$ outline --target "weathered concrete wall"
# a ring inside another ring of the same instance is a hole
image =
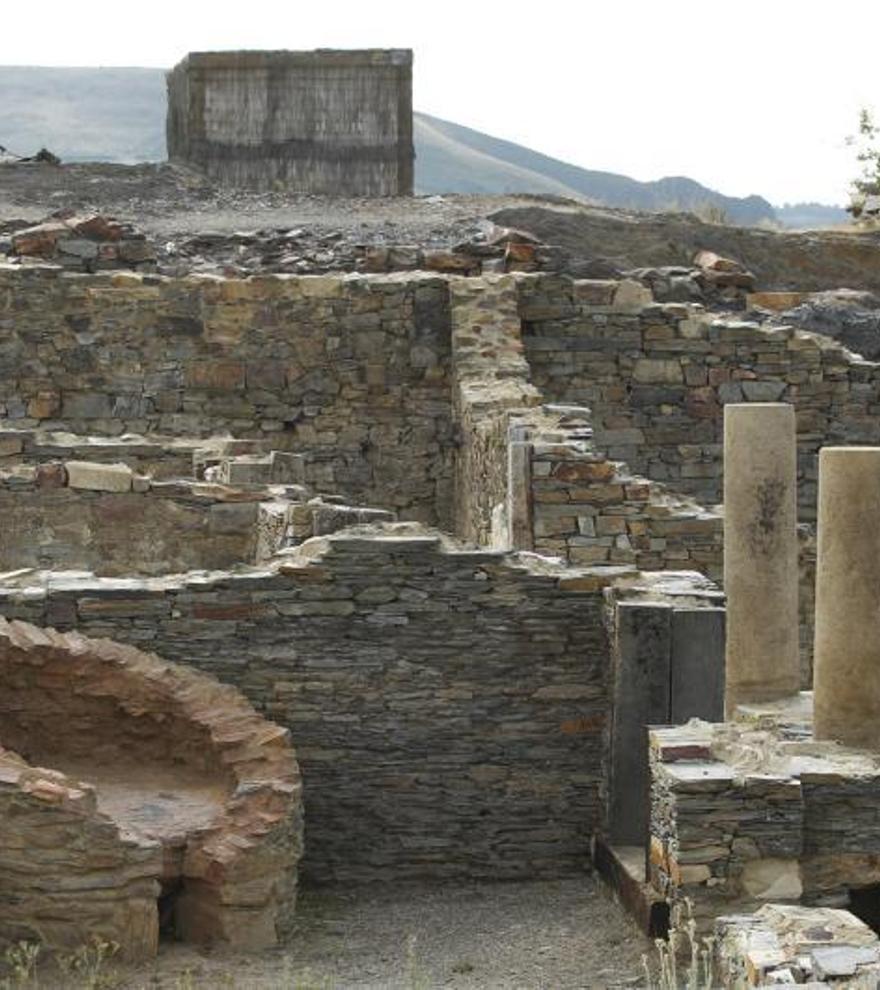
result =
[[[453,444],[448,291],[445,279],[435,276],[271,277],[240,280],[205,278],[169,279],[123,275],[69,276],[47,268],[18,269],[0,266],[0,424],[28,429],[38,427],[117,436],[129,432],[201,437],[227,432],[233,436],[267,439],[273,448],[299,451],[305,458],[305,482],[317,490],[333,492],[359,503],[398,510],[402,517],[448,524],[451,514]]]
[[[603,622],[603,587],[624,569],[584,572],[499,552],[444,549],[438,537],[393,530],[384,536],[353,531],[308,543],[269,569],[236,574],[127,581],[61,579],[17,591],[7,583],[0,594],[0,613],[138,645],[194,666],[238,687],[262,712],[291,730],[303,774],[307,810],[305,872],[319,880],[418,876],[494,878],[560,875],[586,866],[591,834],[601,821],[604,740],[608,714],[608,651]]]
[[[167,142],[169,158],[197,165],[213,178],[231,184],[270,189],[282,185],[298,192],[361,196],[413,195],[412,52],[408,50],[319,51],[312,52],[266,51],[191,53],[168,74]]]

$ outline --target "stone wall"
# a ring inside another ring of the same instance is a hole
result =
[[[853,891],[868,891],[880,882],[880,833],[876,812],[880,789],[880,772],[872,753],[812,739],[811,696],[806,694],[783,703],[740,707],[737,722],[720,725],[698,724],[651,731],[651,801],[650,879],[654,889],[672,902],[690,898],[702,922],[722,913],[754,909],[769,900],[846,907]]]
[[[582,408],[546,406],[541,417],[533,417],[521,427],[522,444],[527,449],[533,547],[537,552],[561,556],[573,564],[633,564],[642,570],[697,570],[718,581],[722,575],[723,547],[723,517],[687,498],[670,493],[663,485],[634,474],[625,463],[613,461],[594,445],[590,411]]]
[[[603,756],[608,715],[608,650],[603,623],[603,586],[627,572],[625,567],[591,571],[566,568],[537,558],[443,546],[438,536],[398,529],[345,533],[309,542],[263,569],[223,575],[117,581],[59,576],[1,582],[0,609],[4,614],[148,647],[168,659],[183,661],[240,688],[261,711],[292,731],[303,773],[307,810],[305,872],[320,881],[422,876],[511,878],[557,875],[584,868],[589,858],[589,838],[602,819]]]
[[[687,306],[649,304],[633,290],[626,291],[632,303],[627,306],[622,295],[626,282],[577,282],[552,276],[521,276],[519,281],[524,341],[533,381],[548,401],[588,405],[593,411],[596,444],[613,458],[626,461],[631,470],[696,497],[705,505],[721,501],[723,405],[732,401],[788,401],[796,406],[799,449],[799,492],[802,520],[815,518],[816,452],[824,444],[877,444],[880,440],[880,365],[862,360],[833,341],[787,327],[763,327],[754,323],[713,320]]]
[[[852,912],[837,908],[804,907],[780,904],[763,905],[754,914],[725,916],[718,919],[712,942],[713,967],[705,965],[704,972],[712,986],[734,986],[765,987],[796,984],[840,990],[876,986],[880,977],[880,943],[875,932]]]
[[[633,474],[625,463],[614,462],[593,443],[592,414],[588,408],[540,406],[542,396],[530,381],[531,370],[524,356],[515,276],[450,280],[456,418],[461,438],[456,464],[456,532],[485,546],[501,538],[504,545],[562,557],[573,564],[615,563],[634,564],[645,570],[696,569],[716,579],[721,577],[721,517],[688,499],[674,496],[658,484]],[[628,292],[642,300],[642,289],[624,284],[617,306],[629,309]]]
[[[67,461],[18,466],[10,471],[0,471],[0,513],[15,523],[7,528],[0,550],[0,571],[32,568],[63,571],[85,569],[104,576],[152,575],[204,569],[224,570],[265,560],[282,548],[359,523],[394,521],[389,511],[343,504],[338,498],[328,502],[298,485],[245,483],[237,485],[181,479],[158,481],[132,472],[128,465]],[[247,461],[225,460],[220,467],[238,467],[246,477],[279,467],[270,457]]]
[[[80,436],[71,433],[33,430],[0,429],[0,470],[6,471],[21,464],[33,465],[62,460],[78,460],[101,463],[123,463],[136,472],[160,479],[193,477],[194,452],[209,446],[210,441],[189,438],[126,436],[122,437]],[[236,441],[241,446],[261,445],[261,441]],[[230,443],[226,438],[213,441],[217,447]]]
[[[803,850],[804,807],[800,787],[792,780],[757,770],[742,773],[713,755],[708,734],[686,727],[672,730],[655,730],[650,733],[651,805],[649,880],[656,891],[673,903],[690,897],[701,926],[707,928],[718,914],[750,910],[767,901],[798,901],[802,892],[799,863]]]
[[[493,544],[493,515],[500,506],[504,519],[503,528],[509,529],[510,445],[516,438],[517,414],[540,402],[540,395],[529,380],[530,369],[524,358],[515,278],[510,275],[475,279],[456,278],[450,281],[455,416],[460,439],[455,466],[455,531],[463,538],[484,546]],[[516,541],[517,548],[529,549]]]
[[[133,474],[127,465],[66,461],[0,472],[0,513],[15,523],[7,528],[0,551],[0,569],[37,568],[52,570],[90,570],[103,575],[157,574],[202,569],[228,569],[240,564],[255,563],[291,542],[295,492],[281,487],[244,490],[216,484],[183,481],[157,481]],[[312,521],[317,508],[300,499],[302,524]],[[304,533],[311,537],[313,527],[306,527]]]
[[[413,195],[412,51],[375,49],[359,51],[252,51],[191,53],[168,74],[167,142],[169,159],[194,164],[222,182],[265,189],[288,188],[297,192],[355,196]]]
[[[0,753],[0,936],[28,938],[55,947],[77,948],[95,934],[118,941],[126,958],[143,958],[157,952],[160,889],[168,898],[177,935],[189,941],[218,941],[253,950],[273,945],[290,926],[296,891],[296,866],[302,850],[301,780],[286,730],[263,720],[237,691],[189,668],[176,666],[128,646],[0,619],[0,740],[38,770]]]
[[[158,936],[157,902],[162,856],[160,843],[125,831],[97,809],[95,792],[55,771],[32,767],[14,753],[0,746],[0,880],[3,886],[3,903],[0,909],[0,947],[26,941],[73,951],[86,944],[93,933],[119,944],[123,958],[140,959],[154,955]],[[35,840],[35,836],[51,837],[51,849]]]
[[[402,517],[450,524],[453,452],[448,291],[445,279],[427,275],[347,277],[256,277],[248,280],[143,278],[130,275],[69,276],[41,267],[22,269],[0,266],[0,426],[119,436],[127,432],[202,437],[221,433],[269,440],[272,447],[303,453],[307,484],[360,502],[399,511]]]

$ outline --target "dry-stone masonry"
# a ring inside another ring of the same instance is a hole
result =
[[[869,891],[879,883],[880,834],[876,811],[880,797],[880,754],[813,739],[811,695],[804,694],[787,702],[739,707],[737,722],[714,725],[696,722],[686,726],[650,731],[652,777],[651,802],[650,881],[656,890],[672,901],[690,897],[702,922],[731,911],[751,910],[768,901],[846,907],[854,891]]]
[[[723,408],[729,402],[787,402],[795,406],[799,456],[799,500],[802,520],[815,520],[817,449],[825,443],[876,443],[880,434],[876,412],[880,402],[880,365],[863,360],[835,342],[791,327],[765,327],[753,322],[713,319],[698,308],[677,304],[645,304],[644,299],[626,311],[618,294],[626,283],[573,281],[548,275],[521,276],[520,294],[525,350],[535,383],[548,401],[590,406],[594,413],[596,442],[613,457],[626,461],[631,469],[712,504],[721,500]]]
[[[0,611],[43,625],[54,625],[149,648],[164,657],[190,664],[240,688],[260,710],[292,731],[308,792],[306,873],[319,880],[406,877],[513,877],[558,875],[586,865],[590,836],[602,820],[608,701],[604,587],[633,569],[574,569],[536,557],[448,546],[436,533],[355,529],[303,544],[258,571],[121,581],[60,575],[9,579],[0,593]]]
[[[305,481],[313,486],[427,522],[450,523],[453,449],[448,288],[445,279],[423,274],[347,278],[275,276],[245,280],[140,278],[132,275],[67,276],[47,268],[17,269],[0,266],[0,418],[9,426],[67,430],[87,434],[153,433],[204,438],[219,434],[270,440],[272,448],[294,450],[305,456]]]
[[[651,821],[646,804],[648,723],[721,718],[724,623],[721,576],[720,446],[724,405],[781,401],[798,424],[798,499],[802,523],[815,517],[816,449],[827,439],[877,443],[878,367],[807,332],[709,320],[699,307],[656,303],[638,280],[584,281],[521,272],[473,277],[411,271],[392,275],[205,277],[65,273],[40,265],[0,266],[0,494],[4,515],[18,521],[0,554],[0,615],[79,635],[111,638],[122,655],[145,648],[232,686],[297,738],[307,811],[304,871],[316,881],[554,876],[587,866],[591,845],[648,851],[654,897],[693,896],[702,917],[776,897],[842,904],[851,888],[877,882],[874,819],[878,771],[860,755],[842,768],[829,748],[803,753],[810,733],[798,718],[712,729],[700,725],[653,732]],[[164,880],[160,895],[179,907],[184,937],[206,937],[199,873],[185,873],[183,891]],[[224,915],[217,937],[266,944],[278,899],[261,917]],[[77,784],[89,753],[71,733],[45,763]],[[29,763],[41,739],[38,724],[10,721],[0,742]],[[88,724],[88,700],[68,691],[52,696],[53,721]],[[265,894],[277,859],[221,902],[242,906],[244,885]],[[111,829],[108,841],[146,877],[150,849],[120,845]],[[182,760],[166,783],[170,793],[190,793],[192,767]],[[802,583],[811,580],[812,533],[802,539]],[[90,823],[101,811],[101,788],[81,806]],[[17,801],[22,773],[7,773]],[[295,838],[274,852],[300,851]]]
[[[760,987],[799,984],[808,984],[817,988],[875,986],[880,978],[880,944],[874,931],[848,911],[828,908],[809,908],[787,905],[765,905],[753,914],[724,916],[718,919],[716,927],[714,978],[719,986]]]
[[[172,665],[131,647],[0,619],[0,888],[0,941],[36,941],[54,948],[77,949],[95,935],[118,943],[125,958],[142,959],[156,953],[160,920],[189,941],[219,941],[243,948],[272,946],[290,923],[295,896],[296,865],[302,851],[301,783],[287,731],[260,718],[238,692],[184,666]]]
[[[0,571],[33,568],[52,570],[87,569],[106,576],[165,573],[201,569],[226,569],[260,562],[287,546],[355,524],[393,520],[394,514],[385,510],[346,505],[336,498],[325,499],[296,484],[267,485],[241,479],[237,485],[183,479],[158,481],[133,472],[127,465],[68,460],[0,470],[0,514],[17,522],[9,527],[0,546]],[[215,471],[223,477],[249,478],[282,474],[288,455],[276,451],[263,458],[221,458]]]

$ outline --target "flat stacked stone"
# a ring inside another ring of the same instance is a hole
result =
[[[719,986],[741,985],[759,987],[799,984],[815,988],[875,986],[880,978],[880,941],[870,928],[848,911],[823,908],[807,908],[769,903],[753,914],[724,916],[718,919],[715,930],[715,975]]]
[[[23,757],[72,769],[70,775],[33,767],[0,748],[0,883],[5,895],[0,910],[0,939],[38,941],[54,948],[77,948],[95,934],[118,943],[125,958],[141,959],[157,952],[160,892],[175,891],[174,925],[178,934],[190,941],[221,941],[244,949],[273,945],[290,924],[295,899],[297,862],[302,852],[301,781],[287,731],[261,718],[238,691],[194,670],[166,662],[130,646],[0,619],[0,738]],[[173,787],[181,780],[172,802],[162,788]]]
[[[701,922],[726,911],[752,910],[767,900],[844,908],[853,892],[879,884],[880,831],[876,810],[880,801],[880,755],[812,739],[810,695],[784,703],[740,707],[737,722],[714,725],[703,723],[651,730],[651,881],[656,890],[671,901],[691,898]]]

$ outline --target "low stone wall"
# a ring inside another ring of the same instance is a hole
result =
[[[225,569],[263,559],[287,543],[291,504],[283,489],[248,491],[198,482],[158,481],[135,475],[125,466],[68,461],[64,464],[50,463],[0,474],[0,513],[13,522],[6,530],[0,552],[0,571],[26,568],[65,570],[87,569],[99,574],[120,576],[187,571],[197,569]]]
[[[399,529],[346,532],[308,542],[259,569],[224,575],[118,581],[46,575],[39,583],[24,577],[0,582],[0,613],[147,647],[168,659],[183,661],[240,688],[260,710],[292,731],[303,771],[307,810],[305,872],[316,881],[433,877],[510,878],[560,875],[587,867],[590,838],[604,814],[601,793],[609,706],[603,588],[628,569],[574,570],[536,557],[448,547],[439,536]]]
[[[721,500],[723,406],[730,401],[789,401],[796,406],[799,450],[799,495],[802,520],[815,519],[816,453],[821,444],[880,444],[880,365],[862,360],[829,339],[786,327],[763,327],[754,323],[712,320],[696,308],[675,304],[655,305],[631,290],[621,297],[623,283],[579,281],[545,275],[522,275],[518,281],[525,348],[534,383],[549,401],[590,406],[593,413],[596,444],[613,458],[625,461],[633,471],[692,495],[708,506]]]
[[[88,461],[95,463],[123,463],[137,473],[161,480],[192,477],[195,453],[212,445],[216,449],[230,443],[226,438],[201,439],[170,437],[147,437],[128,435],[119,437],[81,436],[64,432],[0,429],[0,470],[7,470],[20,464],[34,464],[64,460]],[[236,441],[237,445],[260,447],[261,441]]]
[[[4,426],[118,436],[128,432],[198,437],[225,432],[303,455],[303,479],[310,486],[451,529],[471,539],[488,543],[492,512],[503,495],[505,416],[539,401],[591,406],[597,447],[638,474],[711,504],[720,500],[722,414],[726,402],[781,400],[795,404],[798,418],[801,518],[809,521],[815,512],[815,451],[824,443],[879,443],[880,365],[861,360],[832,341],[790,328],[708,320],[698,307],[652,304],[649,291],[635,281],[577,281],[544,273],[463,279],[415,272],[337,277],[264,276],[238,280],[198,277],[179,279],[122,274],[73,277],[48,268],[0,266],[0,421]]]
[[[738,722],[714,726],[702,723],[650,732],[652,777],[651,797],[650,880],[655,889],[673,903],[689,897],[702,924],[719,914],[754,909],[769,900],[846,908],[852,893],[880,884],[880,831],[876,814],[880,793],[880,763],[874,754],[811,739],[811,696],[806,694],[786,704],[741,707]]]
[[[848,910],[804,907],[769,903],[751,915],[733,915],[719,918],[716,925],[713,952],[714,973],[708,975],[714,986],[737,986],[760,987],[800,984],[816,987],[863,988],[875,986],[880,978],[880,942],[872,929]]]
[[[534,550],[560,556],[574,564],[633,564],[643,570],[697,570],[718,581],[722,575],[723,547],[723,519],[719,513],[706,509],[690,499],[673,494],[660,484],[634,474],[625,463],[613,461],[593,443],[592,415],[588,409],[547,406],[543,416],[522,427],[522,441],[527,450]]]
[[[178,279],[127,274],[71,276],[46,267],[0,267],[0,426],[116,436],[127,433],[201,437],[218,434],[270,440],[271,446],[304,454],[306,482],[313,487],[398,511],[402,516],[446,525],[450,522],[453,448],[448,290],[445,279],[433,275],[321,277],[272,276],[235,280],[201,277]]]
[[[295,899],[296,865],[302,850],[301,782],[287,731],[260,718],[238,692],[188,668],[167,663],[131,647],[0,620],[0,740],[29,762],[58,768],[68,775],[30,768],[0,752],[0,850],[0,881],[5,895],[0,906],[0,934],[72,948],[86,943],[93,933],[119,942],[126,958],[143,958],[157,952],[160,890],[173,900],[170,911],[177,934],[188,941],[219,941],[243,948],[265,948],[289,927]]]
[[[457,533],[484,546],[503,536],[502,543],[562,557],[574,564],[617,563],[635,564],[643,569],[697,569],[717,580],[721,575],[721,517],[688,500],[671,495],[658,484],[634,475],[625,464],[614,462],[593,444],[592,414],[586,408],[539,406],[541,395],[530,381],[530,370],[524,358],[521,325],[517,310],[517,278],[502,277],[450,281],[456,411],[462,441],[456,461]],[[626,312],[634,300],[644,300],[642,287],[615,284],[616,305]],[[493,517],[500,509],[502,518],[493,535]]]
[[[382,509],[346,505],[335,496],[313,496],[300,485],[286,484],[273,485],[244,481],[238,485],[182,480],[158,481],[132,472],[126,465],[70,461],[22,465],[8,472],[0,471],[0,511],[14,521],[0,546],[0,571],[30,568],[62,571],[84,569],[106,576],[150,575],[203,569],[222,570],[263,561],[282,548],[356,524],[394,521],[394,514]],[[273,455],[243,463],[235,459],[223,459],[220,468],[246,478],[271,474],[278,466]]]
[[[141,959],[155,954],[158,937],[157,902],[162,859],[161,844],[123,829],[98,810],[94,791],[56,771],[32,767],[14,753],[0,746],[0,877],[4,893],[0,916],[0,946],[7,947],[23,940],[70,951],[85,945],[94,933],[119,945],[124,958]],[[39,835],[52,837],[51,849],[33,840]]]

